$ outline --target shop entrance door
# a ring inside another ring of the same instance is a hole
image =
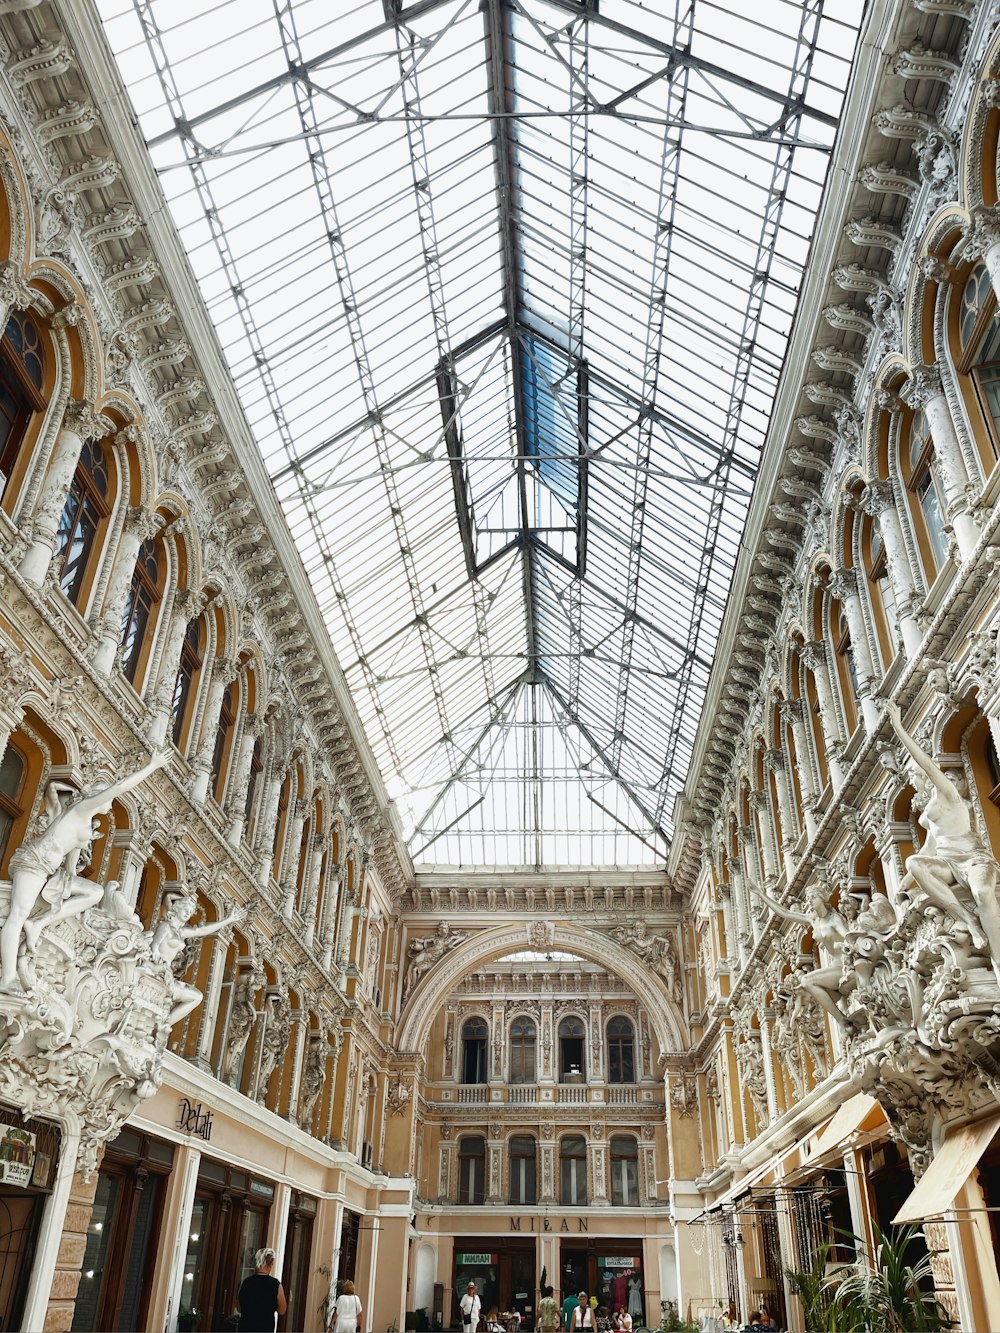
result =
[[[522,1327],[529,1328],[534,1327],[536,1306],[535,1275],[535,1250],[518,1249],[500,1253],[500,1290],[501,1310],[507,1312],[516,1311],[521,1315]]]
[[[44,1199],[40,1194],[27,1192],[24,1188],[0,1190],[0,1330],[12,1330],[20,1327]]]

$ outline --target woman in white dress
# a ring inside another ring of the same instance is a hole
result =
[[[355,1294],[354,1284],[349,1280],[343,1283],[340,1296],[337,1298],[329,1328],[334,1333],[361,1333],[362,1304]]]

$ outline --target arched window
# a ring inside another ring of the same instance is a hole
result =
[[[462,1082],[466,1084],[484,1084],[487,1080],[487,1062],[488,1028],[484,1019],[476,1017],[466,1020],[462,1028]]]
[[[212,759],[212,783],[213,795],[218,802],[222,801],[225,788],[232,742],[239,705],[240,691],[239,679],[229,683],[224,693],[220,711],[219,721]]]
[[[914,414],[910,428],[905,470],[908,493],[912,494],[923,541],[922,545],[928,569],[928,581],[932,583],[936,574],[943,566],[947,558],[948,540],[944,524],[947,503],[928,423],[924,412],[920,410]]]
[[[560,1202],[565,1205],[585,1205],[588,1199],[587,1180],[587,1153],[585,1140],[582,1136],[572,1135],[562,1138],[560,1145]]]
[[[638,1146],[635,1139],[627,1136],[616,1136],[611,1139],[610,1149],[612,1205],[617,1206],[637,1206],[639,1202],[638,1179]]]
[[[869,583],[883,665],[887,668],[894,659],[900,640],[900,634],[897,605],[888,569],[885,547],[878,527],[873,524],[866,524],[862,537],[866,571]]]
[[[106,452],[100,442],[88,441],[83,448],[57,530],[56,558],[58,562],[60,587],[69,600],[78,606],[87,589],[88,576],[98,537],[110,511],[110,479]]]
[[[16,822],[23,813],[21,799],[26,767],[23,756],[14,748],[8,744],[0,766],[0,865],[5,864],[12,831]]]
[[[174,744],[181,748],[193,703],[196,685],[203,665],[204,641],[202,622],[200,616],[189,623],[182,646],[181,655],[173,696],[171,716],[172,725],[171,734]]]
[[[485,1185],[486,1145],[483,1137],[467,1137],[460,1140],[458,1153],[459,1167],[459,1203],[481,1205],[485,1199]]]
[[[560,1023],[558,1029],[560,1064],[560,1082],[577,1082],[582,1081],[585,1076],[585,1029],[582,1021],[575,1017],[566,1017]]]
[[[1000,429],[1000,321],[989,272],[984,263],[973,268],[964,285],[958,316],[959,350],[959,369],[968,376],[980,410],[990,430],[994,458],[997,453],[997,440]]]
[[[27,313],[15,312],[9,320],[0,343],[0,493],[4,493],[16,466],[20,449],[28,425],[33,414],[44,409],[45,403],[41,392],[44,374],[44,352],[37,328]]]
[[[831,607],[838,674],[841,686],[841,696],[843,700],[848,732],[853,732],[857,724],[858,680],[855,655],[846,614],[838,602],[834,601]]]
[[[510,1083],[533,1083],[536,1077],[536,1030],[534,1022],[529,1018],[521,1017],[514,1020],[510,1030]]]
[[[537,1200],[536,1177],[536,1140],[530,1136],[516,1136],[511,1138],[509,1146],[510,1176],[509,1203],[514,1204],[534,1204]]]
[[[634,1031],[631,1021],[623,1016],[615,1016],[608,1022],[607,1029],[608,1063],[609,1079],[610,1083],[631,1083],[635,1081],[634,1046]]]
[[[155,617],[155,608],[160,599],[164,571],[160,544],[150,537],[143,544],[139,551],[129,593],[123,613],[120,638],[122,671],[126,679],[135,686],[141,665],[148,654],[150,636]]]

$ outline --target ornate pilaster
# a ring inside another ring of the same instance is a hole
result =
[[[856,570],[843,568],[833,572],[828,585],[831,593],[840,603],[844,610],[850,635],[858,684],[857,691],[863,719],[866,731],[870,734],[879,726],[879,712],[874,697],[875,671],[857,585]]]
[[[947,501],[947,516],[953,527],[960,554],[963,560],[968,558],[977,543],[979,532],[970,512],[969,479],[955,427],[937,366],[924,364],[913,367],[901,395],[906,403],[915,410],[923,409],[926,417]]]

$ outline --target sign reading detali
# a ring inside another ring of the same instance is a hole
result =
[[[36,1148],[36,1136],[32,1133],[14,1126],[4,1126],[0,1144],[0,1182],[10,1185],[25,1187],[30,1183]]]
[[[204,1110],[201,1102],[194,1105],[185,1097],[181,1102],[177,1124],[178,1128],[188,1133],[201,1138],[206,1141],[210,1141],[213,1121],[213,1112]]]

